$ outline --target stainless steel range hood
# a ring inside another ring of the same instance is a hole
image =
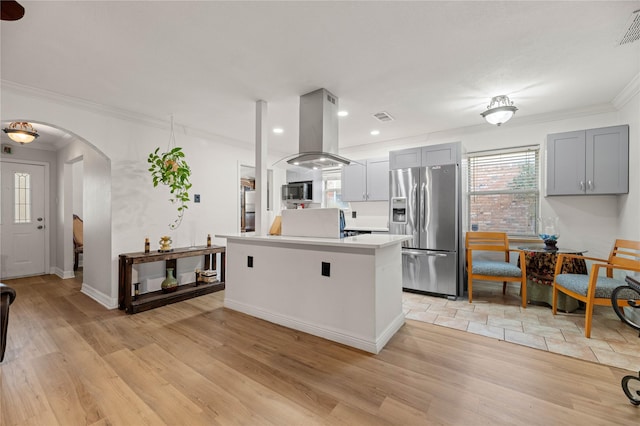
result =
[[[338,155],[338,98],[325,89],[319,89],[300,97],[299,146],[299,155],[286,161],[292,165],[314,169],[320,169],[350,164],[350,160]]]

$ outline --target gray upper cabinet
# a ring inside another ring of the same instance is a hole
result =
[[[389,161],[390,161],[389,168],[390,170],[394,170],[415,167],[420,167],[422,159],[421,154],[421,148],[412,148],[394,151],[391,151]]]
[[[629,125],[623,125],[603,128],[552,134],[547,135],[547,195],[584,195],[607,194],[623,194],[628,193],[629,147]]]
[[[455,164],[459,163],[460,159],[460,142],[454,142],[452,143],[447,143],[400,150],[390,152],[390,170],[394,170],[415,167],[423,167],[436,165]]]
[[[387,201],[389,192],[389,160],[385,158],[365,160],[343,167],[342,172],[342,182],[341,195],[342,201],[348,202],[365,201]]]
[[[458,163],[459,154],[458,149],[460,145],[459,143],[444,143],[446,144],[441,144],[422,147],[421,152],[421,166],[428,166],[452,164]]]

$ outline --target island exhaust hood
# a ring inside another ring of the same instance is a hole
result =
[[[286,161],[292,165],[313,169],[320,169],[350,164],[350,160],[338,155],[338,98],[325,89],[320,89],[300,96],[299,121],[299,154]]]

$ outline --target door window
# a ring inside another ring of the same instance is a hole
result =
[[[29,173],[17,172],[14,175],[14,192],[15,196],[14,200],[14,223],[31,223],[31,209],[32,205],[31,188],[31,176]]]

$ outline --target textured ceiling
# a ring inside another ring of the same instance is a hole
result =
[[[493,95],[508,94],[520,110],[508,125],[539,115],[609,104],[640,71],[640,42],[617,46],[625,24],[633,11],[640,8],[640,1],[547,1],[335,2],[247,2],[183,1],[37,2],[21,1],[27,11],[23,20],[1,23],[1,76],[4,82],[36,88],[167,121],[172,113],[176,122],[196,131],[222,136],[243,143],[254,143],[255,100],[267,100],[269,125],[283,127],[284,134],[270,136],[269,146],[282,154],[297,152],[298,96],[322,87],[334,93],[350,115],[340,120],[340,147],[348,147],[482,124],[480,115]],[[382,124],[371,116],[386,110],[396,120]],[[368,133],[375,128],[381,131],[375,138]]]

